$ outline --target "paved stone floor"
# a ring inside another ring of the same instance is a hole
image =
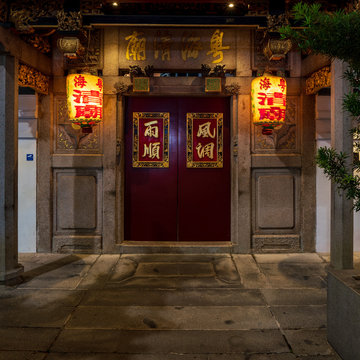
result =
[[[86,360],[234,360],[311,360],[316,359],[331,360],[340,359],[326,341],[326,269],[328,257],[313,253],[309,254],[244,255],[78,255],[52,254],[20,254],[20,261],[25,267],[24,282],[14,286],[0,286],[0,360],[59,360],[63,359]]]

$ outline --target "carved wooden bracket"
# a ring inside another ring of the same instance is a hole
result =
[[[306,81],[306,94],[309,95],[316,94],[319,90],[323,88],[330,87],[331,85],[331,71],[330,66],[327,66],[313,73]]]
[[[236,84],[229,84],[231,85],[226,85],[224,88],[226,93],[233,95],[238,95],[240,92],[240,85]]]
[[[18,82],[19,86],[26,87],[31,87],[36,91],[43,94],[48,94],[49,88],[49,79],[50,77],[31,67],[27,65],[23,64],[19,64],[18,73]]]

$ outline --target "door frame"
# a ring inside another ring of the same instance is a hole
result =
[[[234,95],[230,97],[230,188],[230,210],[231,242],[161,242],[138,242],[124,240],[124,216],[125,212],[124,203],[125,188],[124,184],[125,166],[125,149],[124,132],[126,116],[125,111],[125,96],[139,96],[135,94],[125,95],[119,93],[117,104],[117,162],[116,177],[116,237],[115,250],[119,253],[250,253],[251,237],[251,165],[250,142],[250,95]],[[154,96],[202,97],[206,97],[201,86],[188,85],[188,78],[175,78],[176,82],[164,89],[161,85],[149,95],[140,96]],[[179,93],[179,89],[186,82],[186,92]],[[161,78],[152,80],[161,82]],[[225,97],[222,93],[219,97]],[[217,95],[211,94],[212,97]]]

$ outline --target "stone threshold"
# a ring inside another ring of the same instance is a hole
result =
[[[115,253],[128,254],[154,254],[158,253],[171,254],[228,254],[232,252],[233,246],[232,242],[163,242],[137,241],[125,241],[120,244],[116,244]]]

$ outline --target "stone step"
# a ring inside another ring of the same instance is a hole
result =
[[[67,328],[88,329],[106,329],[139,330],[155,329],[162,330],[238,330],[261,329],[277,329],[277,324],[269,309],[265,306],[209,306],[205,307],[201,306],[177,306],[173,307],[167,306],[84,306],[79,306],[72,315],[66,326]]]
[[[227,354],[256,353],[286,353],[290,352],[284,338],[279,330],[225,331],[181,331],[177,330],[169,331],[133,331],[111,330],[79,329],[65,329],[56,340],[50,351],[57,352],[80,352],[89,353],[93,352],[110,353],[135,354]]]
[[[140,296],[139,289],[118,288],[120,289],[88,290],[80,304],[83,306],[153,306],[161,305],[172,306],[237,306],[266,305],[265,301],[260,290],[254,289],[229,289],[225,288],[215,289],[197,289],[165,290],[158,289],[150,290],[142,290]]]

